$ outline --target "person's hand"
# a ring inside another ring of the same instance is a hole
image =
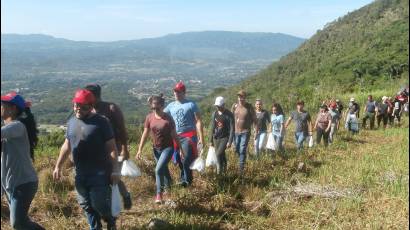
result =
[[[141,152],[139,149],[135,156],[136,161],[137,160],[141,159]]]
[[[116,172],[118,173],[112,173],[111,176],[111,184],[118,184],[118,183],[120,180],[120,173]]]
[[[183,160],[185,156],[185,154],[183,150],[181,149],[183,148],[179,149],[179,152],[181,160]]]
[[[61,172],[61,170],[60,169],[56,167],[53,172],[53,179],[56,180],[60,180],[62,175]]]
[[[330,129],[328,127],[325,131],[325,132],[329,132]]]

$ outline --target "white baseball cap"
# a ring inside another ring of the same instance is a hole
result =
[[[350,101],[353,102],[356,100],[354,98],[350,98]]]
[[[214,105],[217,106],[221,107],[222,106],[225,104],[224,98],[222,96],[218,96],[217,98],[216,96],[215,103]]]
[[[388,99],[388,97],[387,96],[383,96],[382,99],[382,101],[384,101]]]

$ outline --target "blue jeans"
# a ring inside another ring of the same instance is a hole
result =
[[[104,219],[107,223],[107,229],[115,229],[115,219],[111,213],[111,189],[109,177],[103,172],[99,172],[94,175],[76,175],[75,180],[75,185],[77,192],[77,198],[80,205],[85,212],[91,230],[98,230],[102,229],[101,219]]]
[[[275,141],[277,147],[276,151],[282,151],[283,149],[283,136],[281,136],[273,135],[273,137]]]
[[[259,154],[263,147],[264,141],[266,137],[266,133],[264,130],[263,132],[259,132],[256,136],[255,143],[254,142],[255,150],[255,155],[258,156],[259,156]]]
[[[303,144],[307,136],[304,132],[296,132],[295,135],[297,149],[299,150],[303,149]]]
[[[181,182],[191,184],[193,180],[192,171],[190,168],[190,164],[191,164],[193,160],[192,153],[192,148],[189,142],[189,138],[184,137],[180,137],[180,143],[185,155],[183,160],[179,161],[179,166],[181,170]]]
[[[247,148],[249,141],[250,137],[250,133],[248,132],[244,132],[246,133],[235,133],[235,150],[239,157],[239,162],[240,172],[243,173],[244,168],[246,161],[247,153],[246,155]]]
[[[28,212],[32,201],[37,191],[38,187],[38,181],[33,182],[29,182],[18,186],[11,191],[6,193],[9,205],[10,213],[10,223],[12,228],[17,230],[24,229],[31,229],[35,230],[40,229],[45,229],[36,223],[32,222],[28,216]]]
[[[164,149],[153,148],[154,156],[157,162],[155,170],[156,182],[156,193],[158,194],[162,192],[162,188],[169,188],[171,183],[171,178],[170,173],[168,168],[168,164],[171,159],[173,152],[173,147],[169,147]]]

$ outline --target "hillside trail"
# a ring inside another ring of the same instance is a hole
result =
[[[276,220],[275,225],[280,226],[291,220],[295,213],[289,214],[289,210],[282,210],[281,207],[291,207],[297,211],[296,216],[312,208],[310,201],[317,199],[325,206],[339,199],[358,199],[379,190],[377,183],[382,182],[363,179],[363,171],[371,171],[374,165],[365,165],[366,161],[374,158],[392,164],[396,162],[389,162],[389,156],[379,151],[394,151],[403,154],[408,148],[408,117],[402,126],[375,131],[363,130],[354,138],[347,138],[345,131],[341,131],[336,142],[327,149],[319,146],[306,150],[303,154],[295,154],[291,132],[288,132],[285,146],[288,150],[286,157],[277,156],[273,158],[267,155],[258,160],[248,159],[244,181],[237,179],[237,158],[232,149],[228,150],[228,174],[223,178],[217,177],[213,171],[209,169],[201,175],[194,171],[194,184],[188,188],[173,187],[168,195],[169,200],[160,205],[154,203],[155,184],[153,160],[149,157],[145,161],[137,162],[144,175],[135,179],[124,178],[133,198],[133,207],[129,210],[123,210],[118,220],[118,229],[144,229],[152,218],[158,218],[170,222],[175,229],[238,229],[242,227],[250,229],[262,229],[272,223],[273,219],[289,215],[286,219]],[[67,169],[63,182],[53,182],[51,176],[54,160],[44,157],[36,160],[36,166],[42,165],[39,173],[40,187],[30,211],[30,216],[48,229],[87,229],[86,219],[76,201],[71,169]],[[408,188],[408,160],[403,164],[407,171],[407,177],[402,171],[374,171],[385,180],[395,181],[400,177]],[[1,229],[9,229],[8,207],[4,198],[2,198],[1,217]],[[402,212],[404,204],[397,203],[399,199],[382,194],[385,203],[393,202]],[[170,163],[171,175],[175,183],[179,177],[179,168]],[[376,210],[380,208],[375,200],[369,200],[368,204],[372,204]],[[403,215],[408,221],[408,210]],[[395,168],[393,164],[387,168]],[[131,152],[136,148],[132,145]],[[314,223],[319,223],[309,219]]]

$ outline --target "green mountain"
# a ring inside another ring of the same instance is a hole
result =
[[[296,50],[290,53],[257,74],[226,90],[221,88],[217,89],[206,99],[201,104],[207,113],[212,109],[210,105],[215,96],[220,95],[227,97],[229,105],[235,101],[237,90],[244,89],[250,93],[250,99],[260,98],[269,104],[274,100],[280,102],[287,110],[292,109],[297,98],[309,102],[310,109],[317,107],[323,99],[361,92],[369,92],[385,88],[391,85],[397,87],[408,80],[409,43],[409,2],[405,0],[378,0],[356,11],[350,13],[328,24],[303,44]]]

